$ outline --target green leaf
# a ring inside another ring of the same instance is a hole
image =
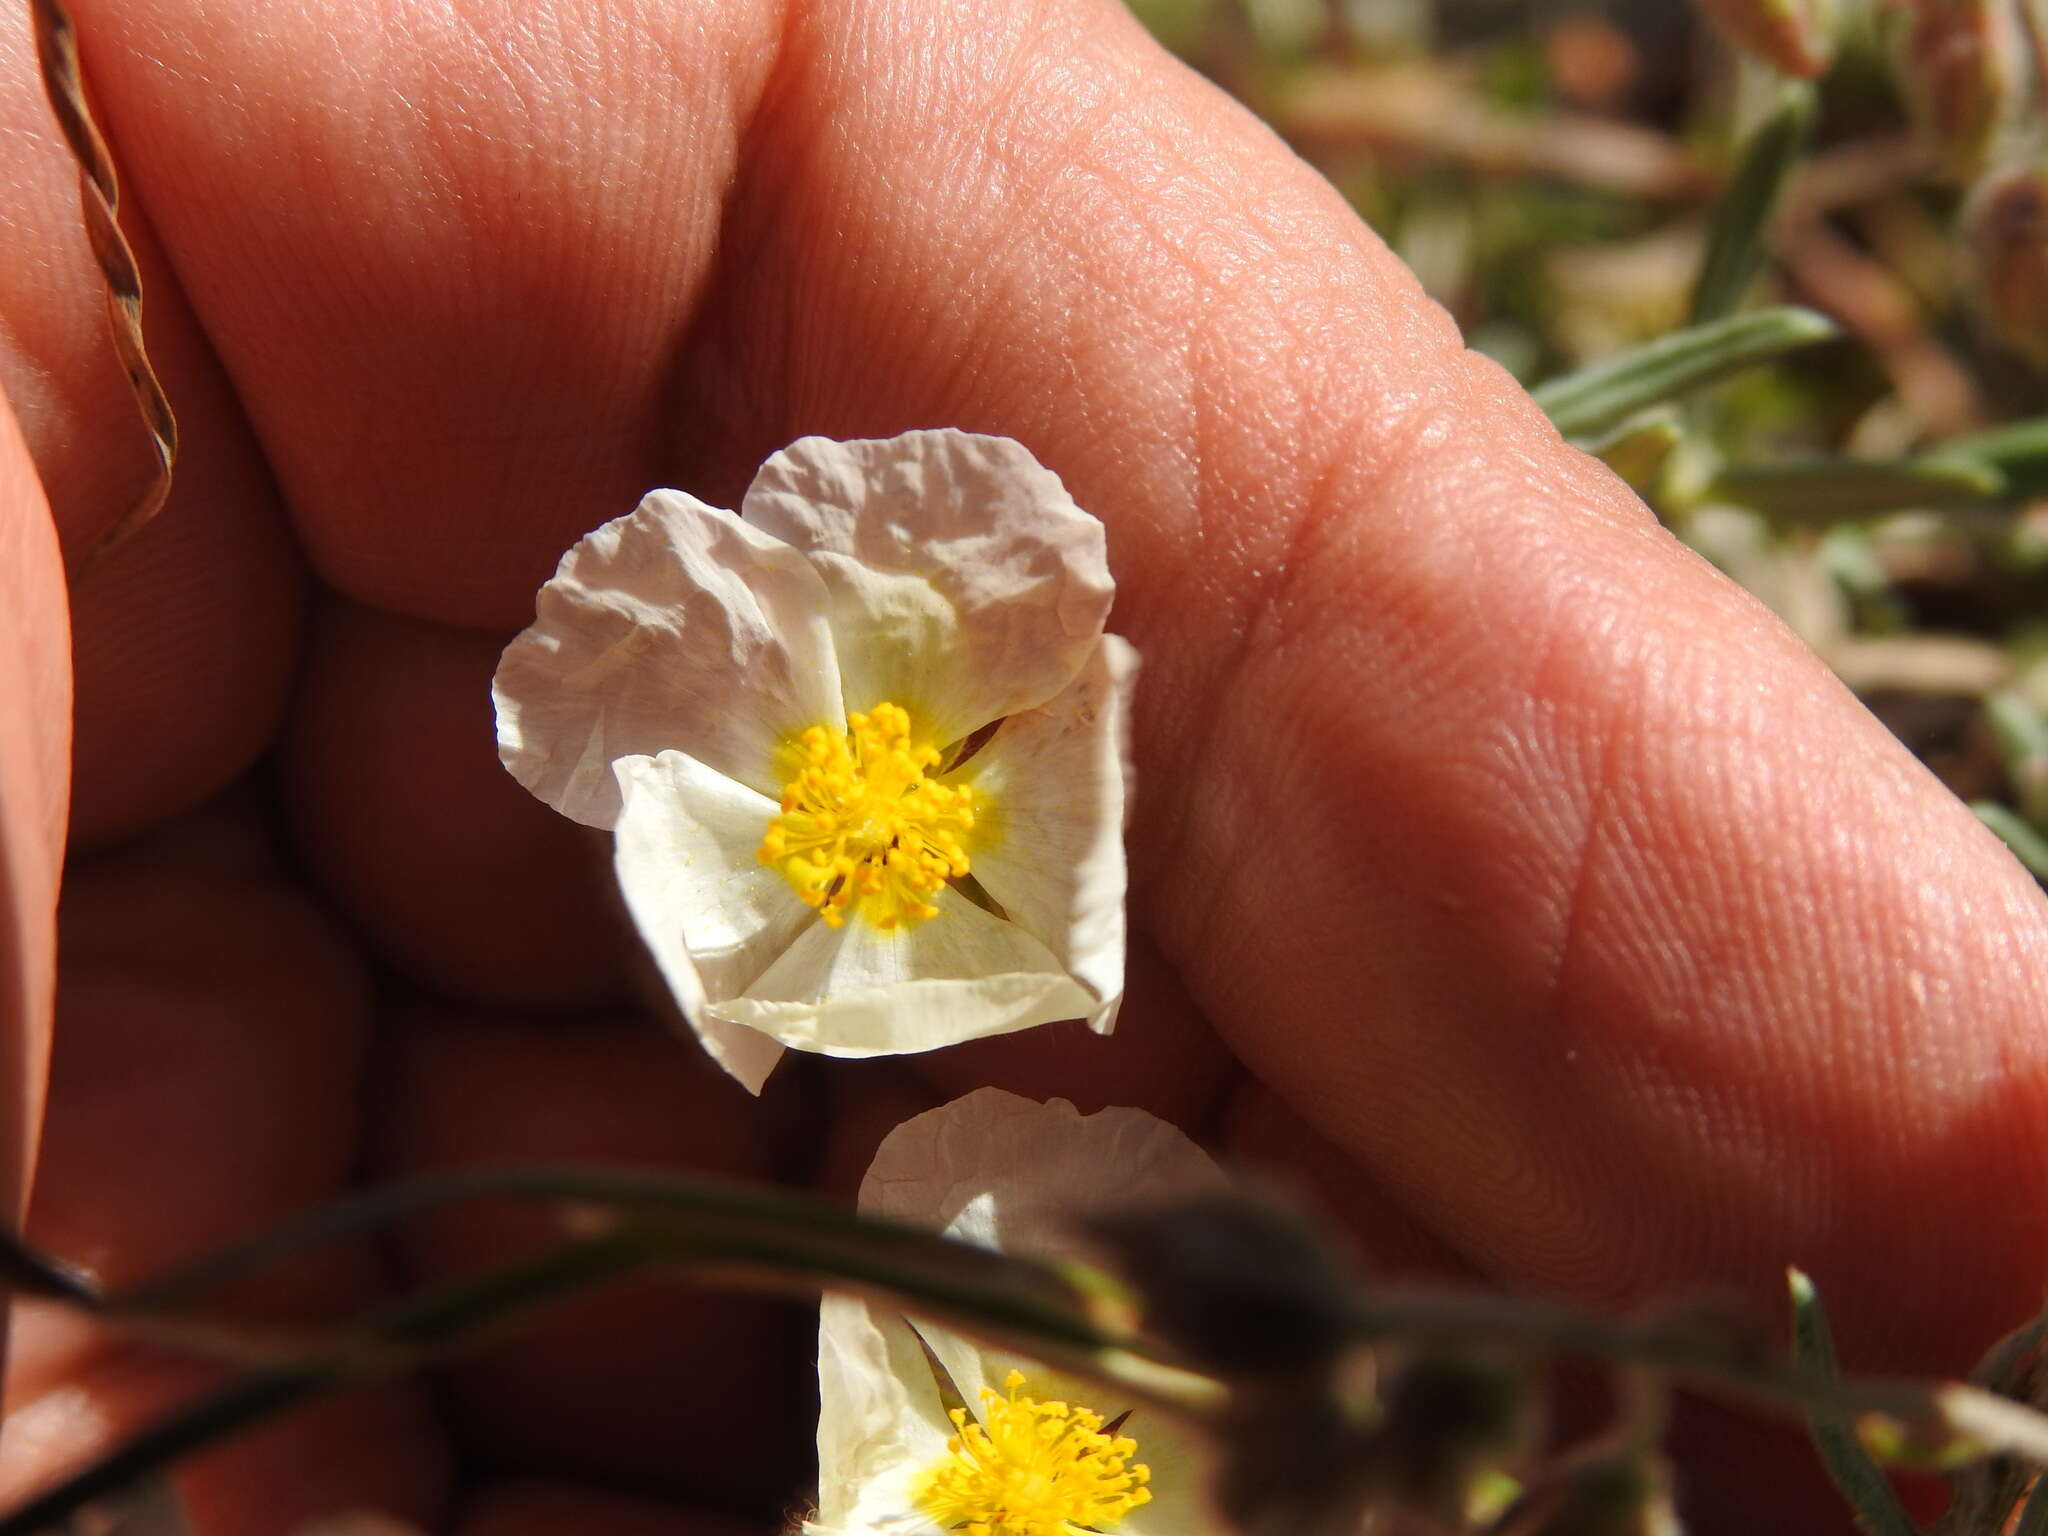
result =
[[[1859,1524],[1875,1536],[1918,1536],[1885,1476],[1841,1416],[1814,1408],[1807,1415],[1808,1427],[1824,1466],[1853,1511]],[[1833,1381],[1838,1373],[1831,1332],[1822,1302],[1809,1276],[1795,1268],[1787,1270],[1793,1318],[1793,1350],[1795,1361],[1818,1376]]]
[[[1691,297],[1690,322],[1695,325],[1721,318],[1733,312],[1761,269],[1765,257],[1768,228],[1792,172],[1808,146],[1815,114],[1816,92],[1810,82],[1800,81],[1785,85],[1778,107],[1752,133],[1735,171],[1715,207],[1709,225],[1705,251]]]
[[[1742,505],[1782,520],[1819,524],[1898,511],[1959,506],[1995,500],[2007,489],[2004,475],[1994,466],[1944,447],[1940,452],[1909,459],[1874,461],[1829,457],[1785,460],[1724,468],[1707,489],[1708,498]]]
[[[1789,352],[1834,337],[1839,331],[1832,321],[1811,310],[1790,306],[1757,311],[1680,330],[1542,384],[1532,394],[1561,432],[1570,437],[1590,436],[1612,429],[1633,414]]]
[[[2048,881],[2048,838],[2005,805],[1993,801],[1980,800],[1971,802],[1971,808],[1982,822],[2003,841],[2023,866],[2038,879]]]
[[[1946,441],[1935,451],[1942,456],[1959,455],[1994,467],[2005,477],[2007,493],[2016,499],[2048,495],[2048,418],[2034,418]]]
[[[1633,488],[1641,492],[1654,484],[1670,455],[1682,438],[1684,428],[1674,408],[1661,407],[1628,420],[1606,436],[1579,443],[1589,452],[1603,461]]]
[[[2002,759],[2010,773],[2026,761],[2048,759],[2048,720],[2025,698],[2009,691],[1998,691],[1985,697],[1986,714],[1998,743]]]

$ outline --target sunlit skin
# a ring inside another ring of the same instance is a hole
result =
[[[268,5],[254,26],[247,0],[76,0],[83,47],[142,246],[154,342],[189,450],[159,524],[95,569],[74,594],[77,730],[55,1074],[41,1094],[67,748],[61,566],[121,515],[147,476],[147,451],[109,353],[68,165],[35,89],[22,7],[0,19],[0,378],[21,427],[0,419],[0,844],[18,982],[0,991],[19,1154],[41,1133],[31,1232],[119,1280],[363,1178],[460,1160],[578,1156],[849,1187],[889,1123],[976,1081],[1147,1105],[1316,1184],[1386,1270],[1445,1269],[1609,1305],[1712,1284],[1770,1305],[1793,1259],[1831,1296],[1851,1363],[1956,1369],[2038,1299],[2048,1235],[2048,928],[2040,895],[2004,854],[1760,608],[1687,554],[1457,335],[1329,188],[1104,0],[854,0]],[[1118,628],[1140,647],[1131,996],[1112,1041],[1064,1025],[900,1064],[788,1062],[758,1104],[637,1014],[633,957],[595,838],[528,798],[494,762],[486,682],[563,549],[661,483],[731,506],[762,456],[803,433],[868,437],[937,424],[1017,436],[1108,524]],[[806,1437],[803,1313],[663,1289],[633,1294],[451,1368],[444,1393],[385,1388],[218,1454],[185,1481],[210,1535],[273,1536],[301,1515],[369,1502],[476,1536],[754,1530],[793,1507]],[[16,1325],[0,1491],[18,1492],[193,1386],[195,1371],[31,1310]],[[279,1282],[279,1305],[311,1308],[465,1268],[546,1234],[544,1224],[479,1211]],[[1702,1531],[1828,1531],[1804,1480],[1715,1419],[1689,1429]]]

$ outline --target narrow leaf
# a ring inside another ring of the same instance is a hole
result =
[[[0,1536],[40,1536],[100,1500],[129,1490],[183,1457],[343,1384],[411,1364],[414,1350],[427,1341],[446,1342],[464,1332],[471,1333],[643,1265],[652,1255],[636,1235],[621,1233],[553,1249],[543,1255],[400,1302],[373,1316],[357,1346],[250,1372],[176,1410],[54,1486],[0,1517]]]
[[[2023,866],[2039,880],[2048,881],[2048,838],[2003,804],[1987,800],[1971,801],[1971,809],[1986,826],[2003,841]]]
[[[10,1232],[0,1232],[0,1293],[56,1299],[92,1311],[100,1309],[104,1299],[87,1277],[70,1266],[31,1247],[25,1240]]]
[[[760,1262],[784,1272],[901,1285],[931,1302],[955,1305],[1018,1332],[1087,1349],[1107,1342],[1091,1318],[1095,1305],[1066,1273],[1045,1264],[951,1240],[930,1231],[855,1213],[812,1197],[622,1169],[564,1166],[488,1167],[447,1170],[353,1195],[205,1256],[185,1268],[107,1302],[107,1311],[119,1320],[141,1323],[184,1316],[209,1293],[281,1260],[448,1205],[488,1198],[575,1205],[605,1216],[663,1226],[671,1259],[689,1241],[702,1261]]]
[[[2016,499],[2048,495],[2048,418],[2033,418],[1946,441],[1937,451],[1943,455],[1959,455],[1994,467],[2005,477],[2007,493]]]
[[[1975,504],[1998,498],[2006,488],[2005,477],[1992,465],[1956,454],[1946,447],[1939,453],[1910,459],[1877,461],[1822,457],[1726,467],[1715,479],[1706,493],[1710,498],[1749,507],[1781,520],[1819,524],[1904,510],[1929,509]]]
[[[1854,1512],[1859,1524],[1875,1536],[1916,1536],[1916,1529],[1900,1505],[1886,1477],[1840,1415],[1816,1408],[1807,1412],[1808,1427],[1824,1466]],[[1788,1270],[1793,1322],[1794,1361],[1815,1374],[1831,1380],[1838,1374],[1831,1332],[1820,1297],[1808,1276],[1795,1268]]]
[[[1830,339],[1839,333],[1833,322],[1811,310],[1788,306],[1752,312],[1677,331],[1543,384],[1532,393],[1562,434],[1575,437],[1597,434],[1617,426],[1628,416],[1799,348]]]
[[[2028,760],[2048,760],[2048,721],[2024,696],[2008,691],[1998,691],[1985,698],[1986,714],[2000,749],[2000,753],[2009,773]]]
[[[1797,81],[1785,85],[1778,107],[1752,132],[1735,171],[1715,206],[1709,225],[1704,255],[1691,297],[1690,322],[1695,325],[1721,318],[1733,312],[1763,266],[1769,227],[1793,171],[1809,145],[1817,98],[1811,82]]]

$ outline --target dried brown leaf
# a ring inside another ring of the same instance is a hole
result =
[[[177,421],[147,356],[142,326],[143,294],[138,266],[118,221],[119,189],[112,158],[88,108],[79,60],[75,28],[59,0],[31,0],[39,66],[50,103],[65,140],[80,165],[81,202],[88,238],[106,285],[109,319],[115,349],[151,438],[160,469],[148,491],[83,556],[72,576],[76,580],[102,556],[148,522],[162,509],[171,488],[178,447]]]

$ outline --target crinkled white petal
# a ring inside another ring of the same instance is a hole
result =
[[[856,916],[835,930],[820,922],[809,928],[737,998],[710,1004],[717,1017],[759,1030],[790,1047],[834,1056],[859,1057],[924,1051],[959,1042],[1088,1014],[1096,1000],[1065,971],[1043,944],[1019,927],[981,911],[949,887],[935,895],[936,917],[885,933]]]
[[[1138,665],[1135,650],[1116,636],[1105,636],[1072,684],[1048,703],[1008,718],[959,776],[983,792],[971,857],[973,875],[1012,921],[1043,942],[1058,961],[1096,1000],[1086,1019],[1100,1033],[1110,1032],[1124,991],[1126,937],[1124,828],[1128,773],[1128,698]]]
[[[1214,1191],[1226,1180],[1213,1160],[1178,1128],[1140,1109],[1115,1107],[1084,1115],[1065,1099],[1041,1102],[996,1088],[983,1088],[906,1121],[885,1136],[862,1182],[857,1202],[861,1211],[943,1231],[982,1246],[1026,1254],[1055,1255],[1076,1251],[1075,1219],[1120,1207]]]
[[[563,814],[591,825],[612,826],[621,805],[611,764],[624,757],[678,750],[763,793],[779,793],[776,751],[805,726],[844,719],[824,584],[802,553],[734,516],[674,490],[651,492],[634,512],[599,527],[569,551],[538,596],[536,621],[507,647],[493,683],[501,758],[524,786]]]
[[[1001,1090],[983,1089],[904,1123],[885,1138],[860,1188],[862,1212],[940,1228],[955,1237],[1012,1252],[1057,1259],[1080,1251],[1075,1217],[1141,1201],[1201,1193],[1221,1186],[1224,1174],[1183,1132],[1139,1110],[1111,1109],[1085,1116],[1064,1100],[1042,1104]],[[820,1308],[820,1526],[850,1534],[889,1530],[909,1477],[935,1464],[944,1453],[943,1432],[931,1450],[930,1366],[890,1340],[900,1320],[863,1302],[833,1298]],[[1128,1428],[1152,1474],[1153,1499],[1118,1526],[1119,1536],[1187,1536],[1210,1529],[1198,1446],[1163,1417],[1141,1414]],[[1128,1405],[1097,1401],[1098,1391],[1006,1353],[987,1351],[949,1330],[924,1324],[916,1330],[972,1409],[984,1384],[998,1389],[1012,1366],[1024,1372],[1032,1396],[1081,1402],[1112,1417]],[[900,1411],[902,1428],[892,1436],[874,1429],[889,1411]]]
[[[777,871],[760,863],[756,851],[778,804],[679,751],[665,751],[655,757],[626,757],[615,766],[624,804],[615,829],[615,867],[629,911],[681,1010],[716,1061],[755,1093],[783,1052],[768,1036],[716,1016],[715,1005],[746,990],[812,926],[822,926]]]
[[[821,1302],[819,1340],[818,1509],[807,1529],[855,1532],[887,1531],[903,1525],[930,1526],[912,1507],[910,1489],[916,1475],[939,1463],[952,1430],[936,1381],[914,1333],[900,1317],[873,1311],[864,1301],[830,1295]]]
[[[1072,1255],[1082,1245],[1076,1218],[1137,1202],[1215,1190],[1225,1179],[1213,1160],[1176,1127],[1139,1109],[1109,1108],[1084,1116],[1068,1100],[1039,1101],[987,1087],[904,1122],[882,1140],[857,1197],[862,1211],[944,1231],[948,1235],[999,1251],[1048,1256]],[[939,1329],[920,1329],[969,1403],[984,1384],[999,1385],[1002,1371],[987,1379],[979,1349]]]
[[[937,744],[955,740],[990,721],[1041,704],[1064,687],[1091,652],[1113,597],[1101,522],[1076,507],[1058,480],[1015,441],[945,429],[880,440],[803,439],[766,461],[742,503],[746,520],[808,554],[831,594],[831,621],[848,708],[861,711],[887,699],[909,710],[921,733]]]

